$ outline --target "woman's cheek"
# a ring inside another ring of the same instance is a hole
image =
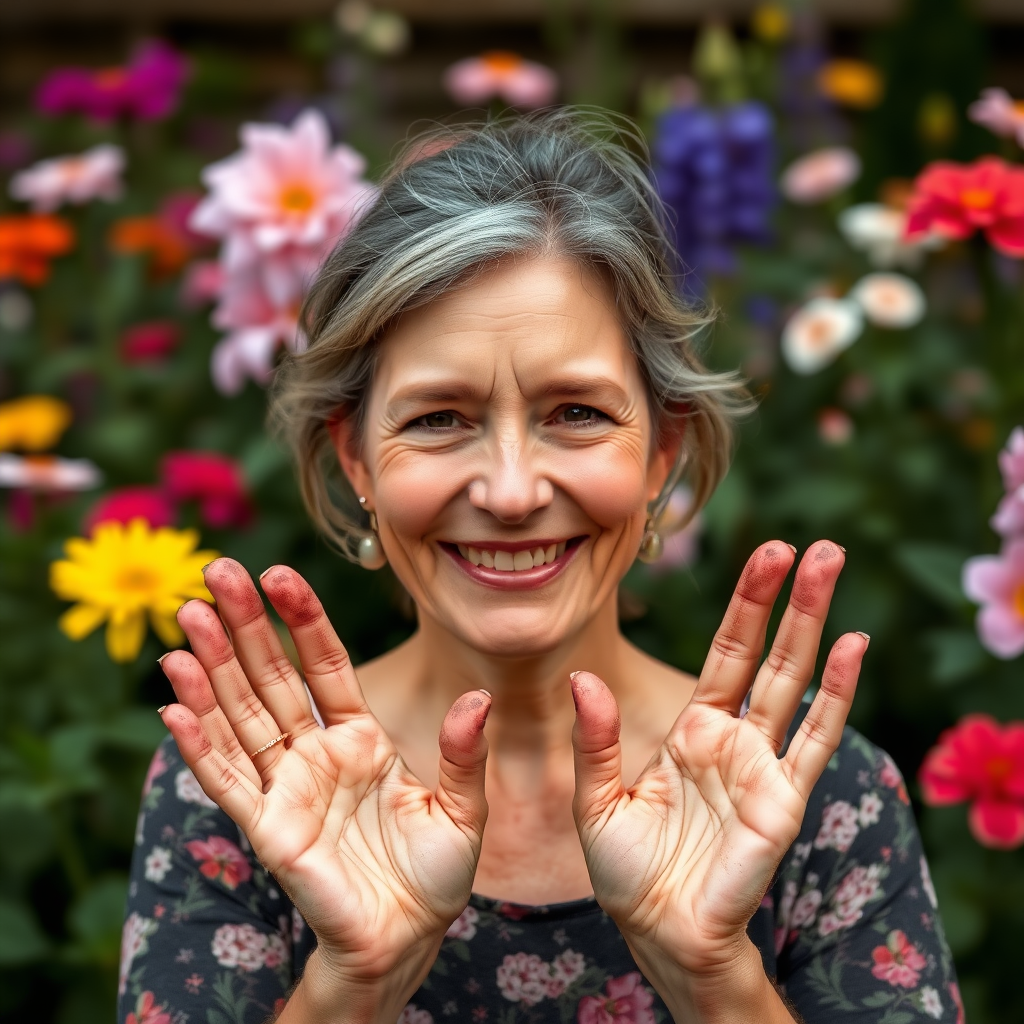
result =
[[[470,484],[471,476],[463,458],[456,454],[430,453],[419,451],[408,451],[389,458],[384,465],[379,466],[374,488],[379,519],[384,519],[391,530],[400,537],[411,537],[418,539],[435,527],[445,508]]]
[[[647,483],[642,446],[630,442],[610,441],[566,452],[559,456],[552,483],[564,490],[594,523],[609,529],[620,525],[646,507]]]

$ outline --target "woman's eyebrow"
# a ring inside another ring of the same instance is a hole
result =
[[[464,381],[439,381],[431,382],[413,383],[401,388],[388,400],[387,410],[391,411],[409,405],[424,403],[442,403],[483,398],[479,387]]]
[[[564,395],[565,396],[584,396],[606,401],[624,401],[627,397],[627,392],[620,383],[611,378],[600,376],[567,376],[546,381],[536,392],[539,397]]]

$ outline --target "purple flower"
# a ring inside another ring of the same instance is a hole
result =
[[[966,560],[963,571],[963,589],[968,598],[982,605],[976,624],[980,640],[985,647],[1000,658],[1012,659],[1024,652],[1024,536],[1008,542],[998,556],[979,556]]]
[[[776,197],[772,171],[774,126],[768,109],[758,102],[747,102],[716,110],[694,104],[670,109],[658,121],[653,147],[654,174],[658,189],[672,216],[675,245],[686,267],[699,273],[730,273],[735,267],[734,244],[741,242],[765,242],[769,234],[769,217]]]
[[[40,112],[50,115],[80,113],[99,121],[109,121],[121,116],[131,116],[144,120],[159,120],[173,112],[188,72],[186,59],[162,41],[146,42],[136,51],[129,65],[98,70],[72,67],[56,69],[41,84],[36,95],[36,106]]]

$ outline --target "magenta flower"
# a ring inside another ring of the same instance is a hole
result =
[[[1013,492],[1024,485],[1024,427],[1017,426],[1012,432],[1004,449],[1000,452],[998,459],[1006,492]]]
[[[161,320],[135,324],[125,330],[121,338],[120,349],[121,358],[126,364],[157,363],[165,359],[178,345],[181,333],[179,326],[174,321]]]
[[[966,560],[963,571],[963,589],[968,598],[982,606],[976,621],[979,637],[985,647],[1000,658],[1012,659],[1024,652],[1024,536],[1006,542],[1000,555],[977,556]]]
[[[174,502],[198,500],[201,515],[207,526],[218,528],[241,525],[248,520],[251,511],[240,466],[235,460],[214,452],[192,451],[169,452],[162,461],[162,478],[167,495]]]
[[[165,43],[156,40],[143,44],[127,66],[97,70],[73,67],[61,68],[51,73],[41,84],[36,95],[36,106],[40,112],[50,115],[81,113],[99,121],[111,121],[120,116],[136,117],[141,120],[160,120],[174,111],[188,73],[188,63],[183,57]]]
[[[1007,850],[1024,844],[1024,722],[1011,722],[1004,726],[988,715],[972,714],[964,717],[956,726],[941,733],[937,745],[929,751],[919,771],[919,778],[925,803],[935,807],[970,801],[968,822],[973,835],[983,845]]]
[[[482,104],[499,97],[514,106],[530,108],[544,107],[554,101],[558,87],[558,79],[554,72],[545,66],[526,60],[514,53],[502,51],[492,51],[481,56],[464,59],[449,67],[444,76],[445,87],[456,102],[469,105]]]
[[[114,521],[126,524],[137,518],[143,518],[153,529],[173,526],[176,520],[176,511],[164,493],[158,488],[150,486],[135,486],[116,489],[98,502],[87,514],[83,526],[84,532],[89,536],[99,523]]]

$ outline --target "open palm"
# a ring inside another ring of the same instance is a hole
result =
[[[162,663],[181,703],[165,709],[162,715],[201,786],[241,827],[261,863],[270,870],[303,915],[340,974],[363,982],[395,973],[425,974],[447,927],[466,905],[472,886],[486,814],[483,786],[486,745],[482,732],[490,701],[484,692],[466,693],[449,711],[441,731],[440,780],[436,792],[427,791],[406,766],[365,703],[349,658],[308,585],[292,570],[278,566],[263,576],[263,588],[290,630],[325,729],[316,720],[301,677],[290,664],[250,578],[240,564],[222,558],[207,568],[206,584],[217,599],[220,616],[205,602],[190,602],[178,615],[196,653],[172,652]]]
[[[760,664],[769,614],[794,557],[789,547],[780,543],[765,544],[749,560],[693,695],[654,758],[631,788],[623,787],[618,739],[618,714],[612,694],[597,676],[583,672],[574,675],[573,688],[578,710],[574,738],[577,778],[574,811],[596,896],[638,954],[646,946],[669,951],[683,969],[700,973],[731,957],[787,849],[798,835],[809,794],[839,743],[868,639],[859,633],[842,636],[830,652],[818,694],[783,757],[779,757],[790,724],[813,673],[821,632],[843,556],[837,546],[821,541],[808,551],[798,570],[791,599],[768,659]],[[741,702],[750,689],[750,710],[740,718]]]

